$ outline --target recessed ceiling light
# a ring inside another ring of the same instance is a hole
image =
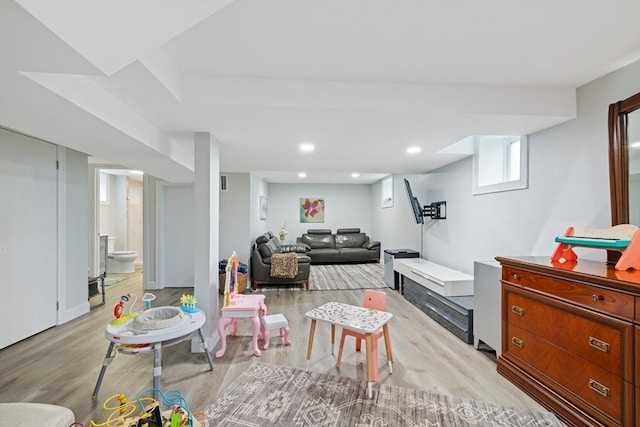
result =
[[[352,173],[352,175],[350,175],[354,178],[356,178],[360,177],[360,174],[358,173]]]
[[[300,145],[300,150],[304,152],[310,152],[314,150],[315,148],[313,144],[309,143],[304,143]]]
[[[300,172],[299,174],[298,172],[298,177],[303,178],[305,178],[307,176],[305,172]]]
[[[416,146],[411,147],[407,148],[407,153],[411,154],[415,154],[420,152],[421,150],[421,148]]]

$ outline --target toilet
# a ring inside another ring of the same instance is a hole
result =
[[[114,251],[115,243],[115,237],[108,236],[107,273],[135,273],[135,267],[134,263],[137,257],[137,251]]]

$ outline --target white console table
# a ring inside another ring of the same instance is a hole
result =
[[[406,278],[408,278],[425,287],[445,297],[473,295],[473,276],[443,266],[426,260],[421,258],[410,258],[406,259],[393,259],[394,270]]]
[[[451,332],[469,344],[473,343],[473,276],[443,266],[420,258],[393,259],[394,270],[398,272],[401,276],[402,291],[406,299]]]

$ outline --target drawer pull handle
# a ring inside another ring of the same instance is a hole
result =
[[[610,389],[607,387],[603,385],[592,379],[589,379],[589,388],[600,394],[605,397],[609,397],[610,393]]]
[[[515,273],[514,272],[512,276],[514,278],[512,279],[519,281],[521,280],[521,276]]]
[[[590,336],[588,341],[590,346],[595,348],[603,352],[609,352],[610,345],[609,344],[605,342]]]
[[[594,295],[596,294],[592,295],[591,299],[595,302],[605,299],[602,296],[598,295]]]
[[[511,311],[517,315],[522,316],[523,316],[525,311],[524,308],[523,308],[513,305],[511,310],[513,310]]]
[[[524,341],[514,336],[513,338],[512,336],[512,343],[516,346],[522,349],[524,346]]]

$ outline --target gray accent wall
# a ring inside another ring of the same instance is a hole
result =
[[[330,229],[334,232],[339,228],[359,228],[372,238],[378,240],[372,232],[371,219],[371,185],[330,184],[285,184],[271,183],[268,188],[268,218],[264,222],[266,229],[277,234],[280,229],[285,223],[288,231],[287,240],[294,241],[309,229],[319,228]],[[325,200],[325,223],[300,223],[300,198],[321,198]]]

